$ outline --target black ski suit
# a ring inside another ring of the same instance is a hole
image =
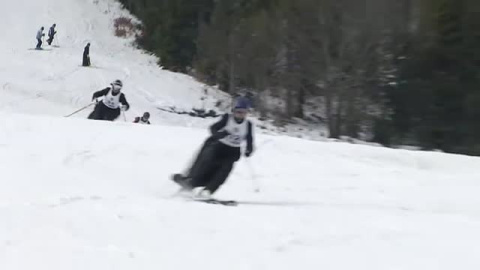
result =
[[[189,179],[189,184],[193,187],[204,187],[213,194],[226,180],[234,167],[234,163],[240,159],[241,153],[240,147],[233,147],[225,144],[220,141],[223,138],[229,135],[226,131],[223,131],[229,121],[230,115],[226,114],[222,116],[221,120],[212,125],[210,128],[212,135],[206,140],[192,165],[188,171],[185,177]],[[253,151],[253,130],[252,123],[246,119],[248,132],[245,139],[247,142],[246,151],[245,153],[248,158]]]
[[[56,34],[55,28],[53,25],[49,30],[48,36],[50,37],[47,40],[48,45],[51,45],[52,41],[53,42],[55,34]]]
[[[115,121],[120,115],[121,111],[120,107],[114,109],[106,106],[104,101],[99,101],[96,105],[94,109],[88,117],[88,119],[97,120]],[[105,88],[105,89],[98,91],[94,93],[92,98],[93,100],[106,95],[111,91],[110,87]],[[128,110],[130,106],[125,97],[124,93],[118,93],[120,96],[119,101],[122,105],[126,106],[126,110]]]
[[[82,66],[90,66],[91,64],[90,60],[89,51],[90,46],[88,43],[87,45],[84,49],[83,55]]]

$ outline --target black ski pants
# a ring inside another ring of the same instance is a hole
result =
[[[53,43],[54,37],[55,36],[49,36],[49,38],[47,40],[48,45],[51,45],[52,41]]]
[[[187,174],[187,177],[191,179],[190,182],[193,187],[205,187],[205,189],[210,191],[212,194],[218,190],[220,186],[224,184],[232,170],[235,162],[239,160],[240,156],[240,148],[236,147],[231,147],[224,144],[215,139],[209,138],[204,144]]]
[[[37,38],[37,43],[36,47],[37,49],[41,48],[42,42],[42,40]]]
[[[121,112],[120,108],[114,109],[107,107],[102,101],[98,102],[94,109],[90,114],[88,117],[88,119],[96,120],[100,120],[113,121],[119,117]]]

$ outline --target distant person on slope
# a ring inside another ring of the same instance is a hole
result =
[[[49,30],[48,35],[49,38],[47,40],[48,45],[51,45],[52,41],[53,42],[55,34],[58,33],[55,30],[56,24],[53,24]]]
[[[149,122],[150,114],[149,112],[145,112],[142,117],[137,117],[134,119],[134,123],[145,124],[151,125],[150,124],[150,120]]]
[[[42,26],[38,31],[36,36],[37,42],[36,49],[41,49],[42,43],[42,38],[46,35],[43,33],[44,27]]]
[[[248,99],[241,98],[236,101],[232,114],[226,114],[222,116],[221,120],[214,124],[210,127],[211,135],[205,142],[194,162],[186,174],[187,175],[177,174],[173,175],[173,180],[181,186],[185,190],[192,190],[194,195],[198,197],[207,199],[223,185],[233,168],[235,163],[240,159],[242,142],[246,139],[246,144],[245,157],[251,157],[253,150],[253,125],[250,121],[246,119],[249,107]]]
[[[83,56],[82,66],[89,66],[91,65],[89,53],[90,51],[90,43],[88,43],[84,49]]]
[[[93,94],[92,100],[96,101],[98,98],[103,97],[102,101],[98,102],[93,111],[89,116],[88,119],[113,121],[117,119],[121,113],[121,110],[127,111],[131,107],[127,101],[125,95],[121,91],[123,85],[120,80],[115,80],[111,85],[111,87],[108,87]]]

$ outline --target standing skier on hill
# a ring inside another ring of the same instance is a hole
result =
[[[120,80],[115,80],[111,85],[111,87],[108,87],[102,90],[98,91],[93,94],[92,100],[96,100],[101,97],[103,97],[102,101],[98,102],[91,114],[89,115],[88,119],[114,121],[121,114],[121,110],[128,111],[130,106],[127,101],[125,95],[121,91],[123,85]]]
[[[90,43],[87,43],[86,47],[84,49],[82,62],[82,66],[89,66],[91,65],[89,53],[90,51]]]
[[[232,114],[226,114],[222,116],[221,120],[212,125],[210,129],[212,135],[207,139],[191,167],[185,175],[180,174],[176,174],[172,177],[175,182],[182,186],[183,190],[193,190],[194,196],[207,199],[221,187],[225,182],[233,168],[235,163],[240,159],[242,142],[246,139],[246,145],[245,156],[250,157],[253,152],[253,125],[247,118],[249,103],[246,98],[241,98],[236,101]]]
[[[46,35],[43,33],[44,27],[42,26],[38,31],[36,35],[37,42],[36,49],[41,49],[42,43],[42,38]]]
[[[55,30],[56,24],[53,24],[49,30],[48,35],[49,38],[47,40],[48,45],[51,45],[52,41],[53,42],[55,34],[58,33]]]

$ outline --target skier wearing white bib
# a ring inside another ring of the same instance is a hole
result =
[[[185,190],[193,190],[195,195],[199,197],[208,198],[224,184],[234,166],[234,163],[240,159],[242,142],[246,141],[245,157],[250,157],[253,152],[253,126],[251,122],[246,119],[250,102],[244,98],[239,98],[236,103],[232,114],[226,114],[222,116],[221,120],[211,126],[210,130],[212,134],[205,142],[203,146],[192,165],[185,175],[179,174],[173,175],[173,180],[182,186]]]
[[[142,117],[137,117],[134,119],[134,123],[145,124],[149,125],[151,124],[149,120],[150,117],[150,113],[149,112],[145,112]]]
[[[88,119],[113,121],[118,118],[122,110],[126,111],[131,107],[127,101],[125,95],[121,91],[123,85],[120,80],[115,80],[111,85],[111,87],[108,87],[102,90],[98,91],[93,94],[92,100],[96,100],[101,97],[103,97],[103,100],[97,103],[94,109],[90,115],[89,115]]]

